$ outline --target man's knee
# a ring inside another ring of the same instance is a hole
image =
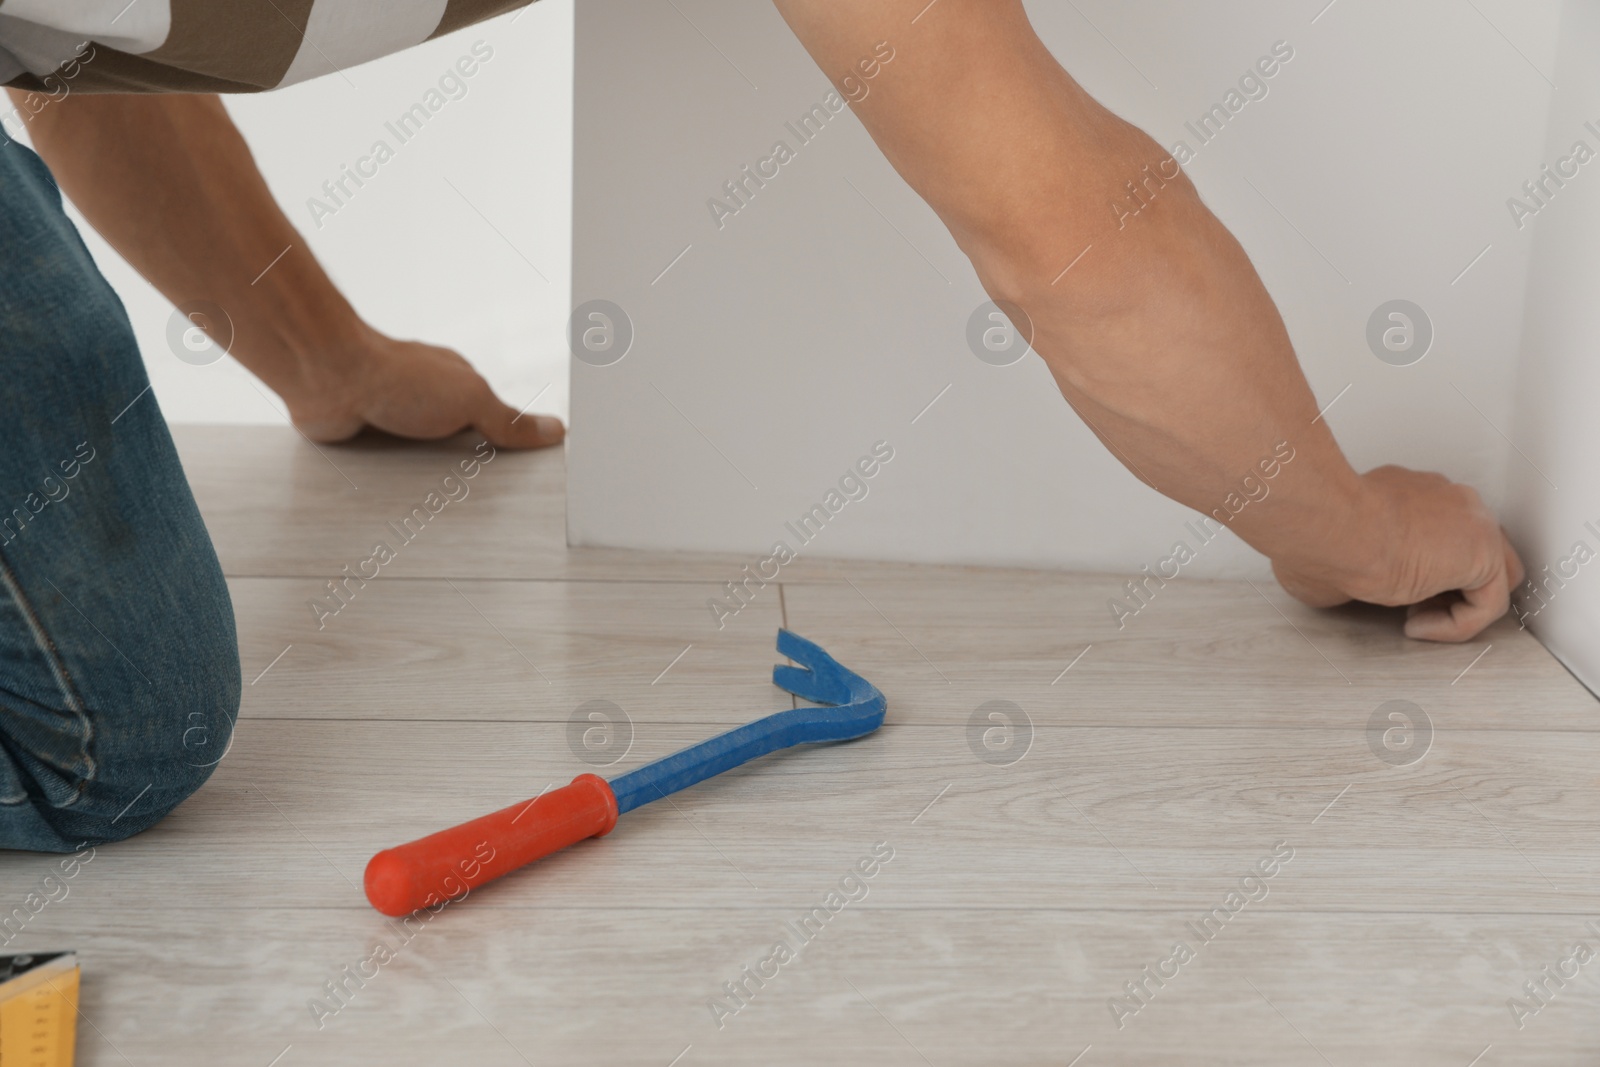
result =
[[[96,760],[94,778],[74,811],[90,822],[79,836],[92,842],[122,840],[154,825],[192,795],[208,780],[230,747],[242,691],[238,651],[231,625],[225,633],[189,634],[180,657],[185,665],[181,674],[170,670],[142,693],[132,695],[131,708],[100,716],[100,734],[93,748]]]
[[[10,759],[30,783],[20,804],[0,804],[0,847],[62,852],[132,837],[161,821],[207,781],[230,747],[241,696],[240,668],[229,609],[228,627],[163,635],[173,642],[166,668],[147,672],[146,684],[128,684],[115,702],[99,701],[87,704],[83,715],[86,757],[79,772],[69,776],[13,743],[0,752],[0,760]]]

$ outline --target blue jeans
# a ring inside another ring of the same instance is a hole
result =
[[[0,391],[5,439],[0,455],[0,848],[60,852],[130,836],[155,824],[204,782],[227,748],[241,693],[235,626],[224,578],[147,378],[126,313],[61,208],[61,197],[45,165],[31,150],[0,135]]]

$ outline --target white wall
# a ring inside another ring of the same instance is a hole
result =
[[[1538,595],[1525,588],[1516,601],[1528,625],[1585,684],[1600,693],[1600,417],[1600,360],[1596,340],[1600,335],[1600,165],[1600,154],[1561,186],[1548,183],[1547,205],[1523,219],[1522,239],[1533,238],[1535,252],[1529,284],[1521,376],[1513,438],[1517,446],[1509,467],[1509,526],[1528,564]],[[1585,0],[1566,0],[1562,18],[1561,52],[1554,76],[1557,85],[1543,161],[1557,166],[1579,140],[1600,153],[1600,73],[1594,58],[1600,51],[1600,10]],[[1501,226],[1508,233],[1513,227],[1509,210]]]
[[[954,241],[884,162],[853,116],[841,115],[720,231],[706,205],[725,181],[791,135],[784,128],[831,89],[768,5],[721,0],[594,0],[577,10],[574,304],[604,297],[625,309],[637,333],[630,353],[609,367],[574,363],[568,534],[573,543],[764,552],[876,439],[890,440],[897,457],[806,551],[832,555],[1133,570],[1166,554],[1192,513],[1143,487],[1106,453],[1058,396],[1037,356],[1005,368],[980,363],[964,340],[968,315],[984,298]],[[1296,56],[1187,168],[1209,203],[1238,234],[1279,302],[1318,398],[1326,404],[1350,386],[1326,415],[1359,468],[1391,462],[1441,470],[1501,498],[1529,237],[1508,229],[1504,201],[1540,163],[1556,35],[1557,0],[1426,0],[1400,5],[1371,0],[1186,4],[1171,0],[1039,2],[1028,6],[1045,40],[1072,73],[1106,103],[1169,145],[1278,40],[1288,40]],[[1407,368],[1379,362],[1363,339],[1369,314],[1394,297],[1416,301],[1431,317],[1437,336],[1427,357]],[[1260,573],[1264,561],[1229,535],[1205,549],[1188,574]],[[915,47],[911,25],[895,46]]]
[[[564,332],[569,296],[572,0],[543,0],[532,8],[457,32],[406,52],[277,92],[226,100],[283,209],[360,312],[382,331],[454,347],[474,363],[506,400],[519,408],[545,389],[535,409],[566,415],[568,374]],[[281,405],[230,359],[199,367],[178,360],[168,348],[167,327],[173,308],[73,213],[98,263],[126,304],[163,410],[175,422],[282,423]],[[315,222],[306,201],[384,136],[384,124],[411,106],[478,39],[493,47],[493,55],[468,82],[467,95],[450,102],[336,214]]]

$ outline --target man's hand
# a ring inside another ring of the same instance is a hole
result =
[[[363,339],[334,358],[307,363],[307,381],[280,389],[294,424],[312,440],[326,443],[347,440],[368,427],[399,436],[428,440],[444,438],[470,426],[500,448],[536,448],[558,444],[565,434],[561,421],[553,417],[520,413],[502,401],[464,358],[450,349],[413,341],[399,341],[366,329]]]
[[[1497,521],[1473,489],[1436,474],[1385,465],[1364,475],[1367,509],[1349,533],[1347,553],[1323,551],[1313,557],[1274,560],[1274,572],[1285,591],[1311,606],[1329,607],[1355,600],[1390,606],[1409,605],[1406,635],[1425,640],[1458,642],[1469,640],[1508,611],[1510,593],[1525,579],[1525,569]]]
[[[938,212],[993,299],[1021,306],[1033,326],[1033,344],[1068,402],[1125,466],[1153,488],[1208,516],[1283,442],[1297,457],[1275,480],[1270,495],[1226,519],[1233,532],[1271,559],[1285,588],[1309,603],[1330,605],[1353,598],[1413,607],[1406,633],[1430,640],[1467,640],[1506,611],[1508,585],[1521,579],[1521,566],[1474,492],[1440,477],[1387,468],[1358,476],[1339,449],[1297,362],[1287,329],[1243,249],[1205,204],[1169,152],[1099,104],[1063,70],[1034,33],[1018,0],[775,0],[780,13],[844,95],[858,74],[874,78],[873,89],[851,107],[898,172]],[[891,47],[897,58],[873,76],[868,58]]]
[[[275,202],[238,131],[216,96],[73,95],[50,104],[30,120],[30,136],[64,190],[104,238],[175,304],[203,298],[223,307],[232,323],[232,355],[284,399],[297,426],[315,441],[346,440],[367,426],[402,436],[433,440],[473,426],[499,447],[541,447],[559,443],[564,435],[559,419],[521,414],[504,404],[461,356],[441,347],[391,339],[368,327],[340,293]]]

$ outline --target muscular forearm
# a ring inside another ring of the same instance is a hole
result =
[[[390,338],[367,326],[338,291],[273,199],[244,141],[215,96],[72,96],[53,103],[29,122],[33,141],[63,188],[91,223],[129,262],[181,309],[198,300],[221,306],[229,321],[226,331],[205,315],[196,320],[217,338],[231,340],[230,353],[282,396],[297,427],[316,440],[347,439],[369,426],[404,436],[436,439],[472,425],[502,447],[535,447],[559,442],[565,432],[556,418],[523,415],[500,400],[460,354],[438,346]]]
[[[232,354],[288,400],[312,384],[327,352],[355,345],[364,327],[276,205],[247,148],[216,96],[73,95],[43,110],[28,126],[35,145],[66,193],[94,226],[142,275],[177,305],[204,299],[223,307],[232,321]]]
[[[1062,70],[1033,32],[1018,0],[775,0],[821,68],[834,79],[889,160],[938,213],[971,260],[990,296],[1022,307],[1033,328],[1033,341],[1067,400],[1126,466],[1159,491],[1222,521],[1269,557],[1284,588],[1308,603],[1328,606],[1353,598],[1410,607],[1406,633],[1435,640],[1467,640],[1506,612],[1509,586],[1522,581],[1524,569],[1496,521],[1474,491],[1436,475],[1385,467],[1357,475],[1320,418],[1279,314],[1240,246],[1203,204],[1180,169],[1150,138],[1101,107]],[[862,61],[891,49],[892,67]],[[1277,475],[1266,494],[1263,475]]]
[[[1371,562],[1337,557],[1377,550],[1347,533],[1363,520],[1367,497],[1318,412],[1276,309],[1237,242],[1204,206],[1179,168],[1150,138],[1102,108],[1067,75],[1037,39],[1015,0],[863,0],[841,19],[838,0],[779,0],[779,7],[824,70],[839,82],[879,39],[890,42],[895,54],[854,109],[897,170],[936,210],[969,256],[991,296],[1020,305],[1032,320],[1035,346],[1067,399],[1133,473],[1167,495],[1208,514],[1244,497],[1243,483],[1286,442],[1294,452],[1264,500],[1239,510],[1231,528],[1270,557],[1316,557],[1329,566],[1361,570]],[[1117,212],[1112,203],[1129,201],[1128,182],[1141,183],[1147,207],[1135,214]]]

